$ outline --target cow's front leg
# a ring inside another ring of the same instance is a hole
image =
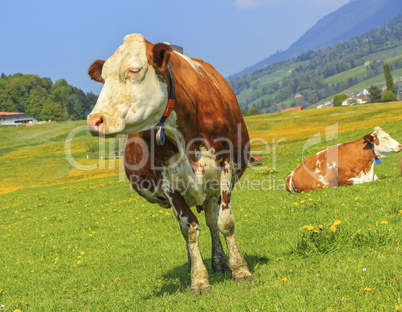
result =
[[[221,194],[219,202],[218,219],[218,227],[225,237],[228,249],[229,265],[235,282],[240,282],[246,280],[254,280],[248,268],[246,261],[238,249],[234,232],[235,228],[235,224],[234,217],[231,206],[231,198],[232,182],[233,184],[231,165],[227,162],[222,171],[220,183],[220,192]]]
[[[191,278],[191,294],[200,294],[209,292],[211,288],[206,267],[203,261],[199,247],[200,226],[197,219],[179,192],[176,191],[169,194],[174,213],[179,223],[182,234],[187,244],[188,257],[189,261]]]

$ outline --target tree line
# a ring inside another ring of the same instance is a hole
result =
[[[86,94],[82,90],[68,84],[64,79],[58,80],[54,83],[48,78],[42,78],[36,75],[25,75],[20,73],[8,76],[3,73],[0,78],[0,111],[7,112],[23,112],[39,121],[44,120],[60,121],[69,120],[80,120],[85,119],[92,109],[97,100],[97,96],[91,92]]]

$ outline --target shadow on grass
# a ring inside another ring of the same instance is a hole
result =
[[[161,276],[161,279],[165,282],[161,289],[155,291],[150,295],[148,299],[152,297],[160,297],[166,295],[172,294],[178,292],[190,292],[191,283],[190,278],[188,263],[184,263],[183,265],[177,266],[173,268],[166,273]],[[210,258],[207,259],[204,259],[206,265],[209,273],[210,282],[212,287],[216,284],[232,279],[231,273],[212,273],[212,263]],[[244,256],[249,268],[250,272],[254,274],[254,270],[257,265],[267,264],[270,260],[268,258],[255,255],[248,255],[244,255]]]

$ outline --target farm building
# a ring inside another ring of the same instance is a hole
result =
[[[368,102],[368,96],[364,95],[357,95],[359,96],[354,96],[350,97],[343,101],[341,105],[344,106],[358,105],[365,104]]]
[[[328,101],[324,102],[324,104],[318,105],[317,108],[318,109],[330,107],[333,107],[333,105],[332,101]]]
[[[0,112],[0,124],[3,125],[16,125],[30,123],[36,123],[37,121],[32,117],[27,117],[25,113],[15,112]]]

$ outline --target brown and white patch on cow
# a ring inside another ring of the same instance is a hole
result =
[[[198,62],[185,55],[178,52],[174,52],[181,57],[190,64],[193,69],[197,72],[197,74],[202,76],[205,72],[202,65]]]
[[[215,153],[214,149],[207,150],[203,147],[200,147],[197,153],[197,161],[193,162],[187,157],[183,157],[179,154],[173,155],[170,159],[162,174],[163,178],[163,188],[164,192],[168,192],[172,190],[178,190],[190,206],[201,206],[209,193],[217,193],[218,191],[216,183],[219,179],[217,170],[218,166],[215,157]]]

